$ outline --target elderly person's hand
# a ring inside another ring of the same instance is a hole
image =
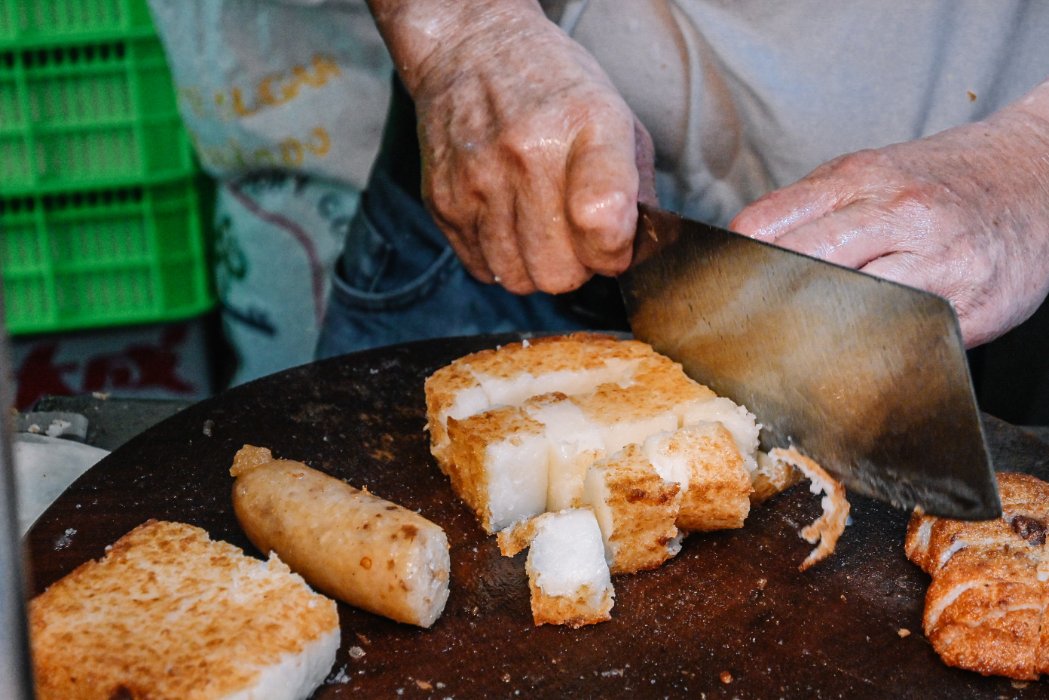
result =
[[[741,211],[729,226],[747,235],[945,296],[955,307],[966,344],[971,347],[993,339],[1029,317],[1049,293],[1049,81],[1019,101],[980,122],[954,128],[920,140],[849,154],[823,165],[797,183],[768,194]]]
[[[371,0],[370,4],[407,88],[416,103],[423,162],[423,196],[434,218],[469,271],[480,280],[499,283],[514,293],[565,292],[577,288],[595,273],[615,274],[626,268],[631,257],[638,199],[654,201],[653,153],[650,139],[593,57],[548,20],[534,0],[416,0],[409,2]]]

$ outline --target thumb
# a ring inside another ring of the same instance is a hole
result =
[[[614,275],[624,270],[630,261],[637,216],[637,205],[640,179],[635,157],[633,126],[629,126],[615,139],[586,130],[577,138],[567,163],[565,206],[574,252],[581,263],[598,274]]]

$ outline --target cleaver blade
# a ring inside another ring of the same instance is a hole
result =
[[[999,495],[975,399],[957,317],[949,303],[941,297],[640,204],[634,262],[618,279],[634,336],[681,364],[689,376],[750,409],[763,425],[762,448],[793,445],[835,474],[848,489],[908,510],[917,506],[932,515],[963,519],[989,519],[1001,516]]]

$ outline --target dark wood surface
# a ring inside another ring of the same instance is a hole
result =
[[[401,625],[340,604],[342,643],[330,678],[314,697],[665,697],[888,697],[963,698],[1035,697],[1047,694],[1049,683],[1017,684],[943,666],[920,631],[926,576],[904,558],[902,544],[907,515],[870,500],[854,497],[852,520],[831,559],[803,574],[796,569],[810,548],[796,532],[819,514],[818,499],[799,486],[753,511],[743,530],[690,536],[679,556],[656,571],[614,578],[616,601],[611,622],[576,630],[532,624],[523,558],[504,558],[453,493],[428,452],[422,382],[431,371],[462,354],[510,340],[507,336],[433,340],[351,355],[293,369],[236,388],[184,410],[128,442],[84,475],[40,518],[28,536],[34,589],[37,593],[87,559],[103,556],[105,546],[148,518],[177,520],[203,527],[212,535],[256,553],[239,528],[231,509],[229,465],[236,450],[246,442],[271,448],[277,456],[298,460],[420,512],[446,529],[451,544],[452,592],[443,615],[429,631]],[[1029,472],[1049,480],[1049,446],[1015,427],[988,417],[985,425],[998,468]],[[929,459],[937,459],[937,445],[929,445]]]

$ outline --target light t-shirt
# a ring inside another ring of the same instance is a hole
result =
[[[1049,3],[1015,0],[893,0],[828,2],[824,0],[579,0],[568,2],[563,14],[575,38],[594,54],[656,140],[664,204],[700,218],[725,224],[743,205],[769,190],[794,182],[822,163],[848,152],[910,140],[983,118],[1025,94],[1049,76]]]

